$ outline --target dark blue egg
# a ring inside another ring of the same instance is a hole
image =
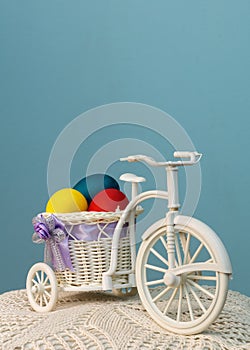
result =
[[[106,174],[92,174],[80,180],[73,188],[78,191],[82,193],[83,195],[87,200],[87,201],[89,205],[95,195],[101,191],[105,189],[112,188],[119,190],[120,190],[119,184],[118,183],[115,179],[110,176]]]

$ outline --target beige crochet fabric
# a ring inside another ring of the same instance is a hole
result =
[[[39,314],[30,309],[25,290],[6,292],[0,296],[0,344],[2,350],[39,349],[47,350],[62,349],[71,349],[76,350],[91,349],[95,350],[100,349],[165,349],[200,350],[221,349],[225,350],[250,349],[250,298],[244,296],[237,292],[229,291],[228,298],[224,309],[217,321],[203,334],[191,336],[180,336],[169,333],[152,321],[142,306],[138,296],[123,299],[102,293],[61,293],[56,311],[45,314]]]

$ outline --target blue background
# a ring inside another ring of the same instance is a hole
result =
[[[31,220],[32,216],[44,209],[48,194],[46,180],[48,158],[55,139],[63,128],[79,114],[93,107],[108,103],[122,101],[134,101],[158,107],[173,116],[187,131],[197,148],[206,155],[202,164],[203,186],[199,206],[195,215],[211,225],[219,234],[231,256],[234,273],[230,288],[250,295],[249,251],[250,235],[246,219],[249,215],[249,142],[250,74],[250,4],[248,0],[234,1],[152,1],[68,1],[62,0],[24,1],[0,0],[0,89],[1,195],[0,292],[25,287],[26,273],[31,265],[42,258],[42,249],[31,242],[32,227]],[[82,174],[74,174],[76,179]]]

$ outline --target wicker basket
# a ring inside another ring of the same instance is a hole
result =
[[[71,239],[69,242],[70,255],[74,271],[67,269],[63,271],[55,271],[59,286],[68,287],[76,286],[97,287],[102,288],[102,276],[109,268],[111,255],[112,239],[105,231],[106,228],[111,224],[117,223],[122,213],[121,211],[119,212],[110,212],[106,213],[100,212],[85,212],[68,214],[55,214],[59,220],[63,222],[67,227],[70,236],[74,237],[71,233],[77,225],[94,225],[99,231],[98,239],[93,241]],[[128,273],[121,273],[123,272],[131,270],[131,257],[129,231],[128,223],[126,223],[123,228],[123,234],[120,239],[118,251],[117,270],[116,275],[113,276],[113,285],[117,287],[128,284]],[[137,210],[136,214],[140,213],[142,210]]]

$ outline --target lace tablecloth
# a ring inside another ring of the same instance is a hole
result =
[[[47,314],[40,314],[33,311],[29,305],[25,290],[18,290],[0,294],[0,348],[4,350],[39,349],[47,350],[51,349],[68,349],[78,350],[91,349],[95,350],[100,349],[157,349],[208,350],[212,349],[235,350],[250,349],[250,298],[233,291],[229,291],[227,301],[223,311],[215,323],[204,333],[192,336],[180,336],[169,333],[153,322],[141,304],[138,296],[123,299],[102,293],[61,293],[56,310]]]

